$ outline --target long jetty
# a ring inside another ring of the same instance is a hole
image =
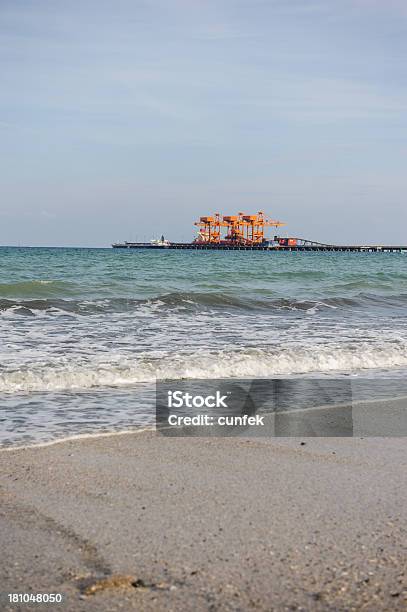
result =
[[[274,245],[264,244],[242,245],[215,244],[201,243],[173,243],[161,245],[147,243],[126,242],[122,243],[116,243],[111,246],[117,249],[144,249],[177,250],[222,251],[257,251],[280,252],[361,252],[377,253],[398,253],[407,252],[407,246],[393,245],[331,245],[316,243],[297,245]]]

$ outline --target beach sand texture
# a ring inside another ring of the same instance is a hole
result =
[[[152,431],[65,441],[49,446],[1,451],[0,506],[1,592],[64,592],[65,602],[51,609],[75,610],[406,610],[407,445],[405,439],[309,438],[278,439],[166,438]],[[6,605],[5,610],[27,609],[27,606]]]

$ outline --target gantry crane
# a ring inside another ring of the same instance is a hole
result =
[[[220,243],[221,239],[221,232],[220,228],[226,225],[222,219],[219,213],[216,213],[212,216],[202,216],[198,222],[194,224],[200,228],[198,233],[197,242],[214,243]]]
[[[226,215],[222,217],[219,213],[209,216],[200,217],[199,221],[195,223],[200,229],[196,241],[203,243],[227,244],[236,245],[242,244],[243,245],[259,244],[265,242],[265,227],[280,227],[286,224],[266,217],[261,210],[256,214],[250,215],[240,212],[236,215]],[[220,229],[226,227],[226,234],[223,238]]]

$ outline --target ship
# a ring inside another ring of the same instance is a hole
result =
[[[167,248],[171,246],[171,242],[165,238],[163,234],[159,239],[153,239],[146,243],[142,243],[130,242],[126,241],[122,243],[113,243],[111,246],[114,248]]]

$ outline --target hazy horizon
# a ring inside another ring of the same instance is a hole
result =
[[[189,241],[195,235],[194,221],[203,214],[263,211],[287,224],[284,233],[325,242],[348,243],[407,243],[404,230],[407,222],[405,161],[407,154],[406,124],[407,88],[405,61],[407,46],[407,5],[400,0],[313,0],[306,2],[299,0],[208,0],[80,1],[65,3],[48,0],[2,1],[0,5],[1,71],[0,115],[2,179],[0,189],[0,244],[35,246],[107,246],[119,240],[146,240],[164,234],[168,239]]]

